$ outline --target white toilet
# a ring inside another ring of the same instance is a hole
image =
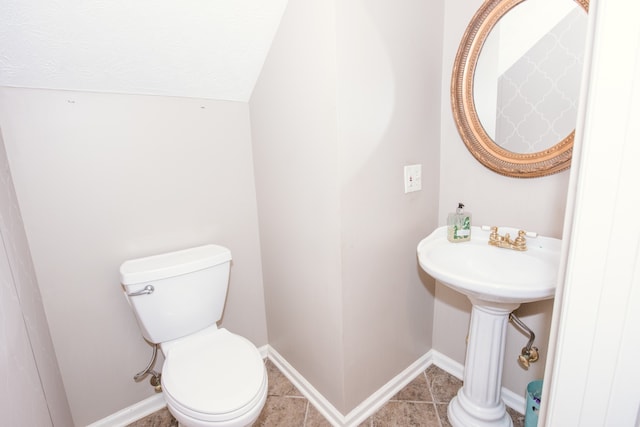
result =
[[[143,336],[149,342],[159,344],[165,358],[162,370],[162,387],[168,408],[181,425],[189,427],[242,427],[253,424],[264,406],[267,393],[267,376],[265,366],[258,350],[249,340],[217,326],[222,314],[227,293],[231,256],[229,249],[215,245],[206,245],[198,247],[124,262],[120,268],[121,283],[136,317]]]

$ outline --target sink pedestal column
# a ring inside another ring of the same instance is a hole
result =
[[[513,427],[511,417],[507,414],[505,405],[501,398],[501,386],[505,345],[506,329],[510,313],[520,305],[515,303],[499,303],[489,302],[469,297],[473,305],[463,378],[463,385],[448,407],[448,414],[449,422],[455,427]]]

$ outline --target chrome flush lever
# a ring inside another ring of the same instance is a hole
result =
[[[131,293],[128,293],[127,296],[131,297],[136,296],[152,294],[154,291],[155,290],[153,286],[151,285],[146,285],[142,290]]]

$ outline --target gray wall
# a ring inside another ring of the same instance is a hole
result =
[[[441,11],[416,0],[399,5],[380,1],[320,2],[290,1],[250,103],[265,288],[270,343],[344,415],[430,349],[433,311],[433,282],[421,276],[415,257],[416,244],[436,225],[438,169],[439,80],[440,56]],[[421,163],[423,168],[423,191],[407,194],[403,193],[403,165]]]
[[[198,100],[194,99],[4,88],[0,90],[0,111],[8,156],[48,322],[75,424],[84,425],[110,415],[155,393],[146,380],[136,384],[131,377],[146,366],[152,349],[143,339],[119,285],[118,267],[126,259],[213,242],[230,248],[233,258],[230,287],[222,325],[261,346],[267,343],[248,110],[247,103]]]
[[[34,269],[6,155],[2,135],[0,130],[0,314],[0,375],[2,379],[0,391],[0,411],[4,424],[13,426],[28,425],[46,426],[50,425],[65,426],[73,424],[51,338]]]

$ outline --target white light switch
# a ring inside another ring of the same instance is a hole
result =
[[[421,164],[417,164],[413,165],[408,165],[404,167],[404,175],[405,193],[407,193],[421,190]]]

